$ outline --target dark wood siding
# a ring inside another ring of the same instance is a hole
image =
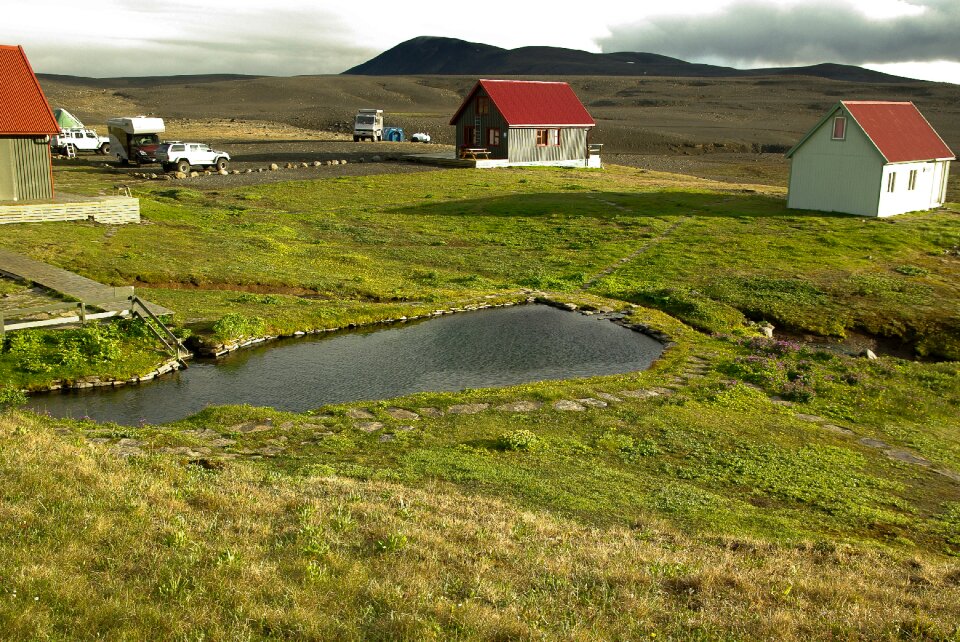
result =
[[[39,200],[52,198],[53,194],[50,166],[50,153],[48,144],[40,143],[33,137],[2,137],[0,141],[0,200],[13,201]]]
[[[489,149],[491,158],[504,159],[508,157],[508,137],[506,136],[508,125],[496,107],[481,88],[464,109],[455,125],[456,131],[456,145],[458,150],[462,147],[484,147]],[[492,146],[488,144],[487,131],[492,128],[501,130],[500,146]],[[487,115],[477,116],[477,99],[482,96],[489,100],[489,110]],[[464,127],[474,126],[478,137],[478,141],[464,141]]]
[[[560,128],[560,146],[537,146],[536,141],[536,128],[511,128],[509,134],[509,161],[519,163],[546,162],[585,159],[587,155],[587,128]]]

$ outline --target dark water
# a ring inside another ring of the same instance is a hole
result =
[[[293,339],[233,354],[215,363],[195,362],[188,368],[143,385],[41,394],[30,398],[29,407],[58,416],[85,417],[127,425],[167,423],[185,417],[211,405],[248,404],[301,412],[327,404],[367,399],[382,399],[425,391],[455,391],[467,388],[506,386],[529,382],[620,373],[646,369],[662,353],[662,343],[605,320],[538,305],[528,305],[448,315],[419,323],[392,327],[370,332],[355,332],[320,338]]]

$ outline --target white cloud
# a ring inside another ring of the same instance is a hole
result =
[[[4,10],[3,39],[9,44],[24,44],[37,72],[97,76],[232,73],[282,75],[338,73],[414,36],[441,35],[510,48],[531,45],[547,45],[594,51],[626,50],[646,51],[726,65],[781,62],[866,61],[877,64],[929,60],[956,60],[960,49],[944,50],[944,34],[956,35],[960,0],[836,0],[828,4],[795,0],[755,0],[749,6],[735,0],[679,0],[668,4],[629,0],[607,0],[584,7],[503,0],[485,0],[482,11],[472,5],[455,5],[437,0],[367,0],[361,4],[328,0],[286,0],[277,6],[262,0],[189,0],[9,0]],[[928,68],[912,67],[922,73],[952,73],[954,69],[932,63]],[[890,45],[875,45],[879,37]]]

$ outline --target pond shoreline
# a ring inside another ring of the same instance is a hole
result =
[[[187,360],[194,357],[216,359],[246,348],[258,347],[269,342],[382,326],[393,326],[415,321],[423,321],[451,314],[532,304],[540,304],[571,312],[605,318],[616,324],[640,333],[664,344],[664,352],[676,344],[672,337],[663,332],[645,325],[626,321],[629,312],[607,312],[581,308],[574,304],[561,302],[539,292],[510,302],[475,304],[436,310],[426,314],[360,323],[350,323],[341,327],[325,328],[293,332],[289,334],[261,336],[233,343],[219,344],[214,346],[202,345],[192,351]],[[147,383],[165,375],[188,367],[178,359],[169,359],[148,373],[123,379],[92,376],[73,381],[56,381],[47,386],[35,388],[25,391],[28,395],[41,394],[60,391],[65,393],[82,389],[117,387]],[[627,307],[640,307],[629,303]]]

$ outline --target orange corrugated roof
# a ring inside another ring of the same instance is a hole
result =
[[[954,158],[953,153],[926,120],[912,102],[860,101],[842,101],[842,103],[889,163]]]
[[[510,126],[566,126],[591,127],[596,124],[572,89],[566,82],[555,82],[481,79],[474,87],[450,121],[451,126],[455,123],[478,89],[482,87]]]
[[[0,135],[37,135],[58,133],[59,127],[33,71],[22,48],[18,46],[0,45]]]

